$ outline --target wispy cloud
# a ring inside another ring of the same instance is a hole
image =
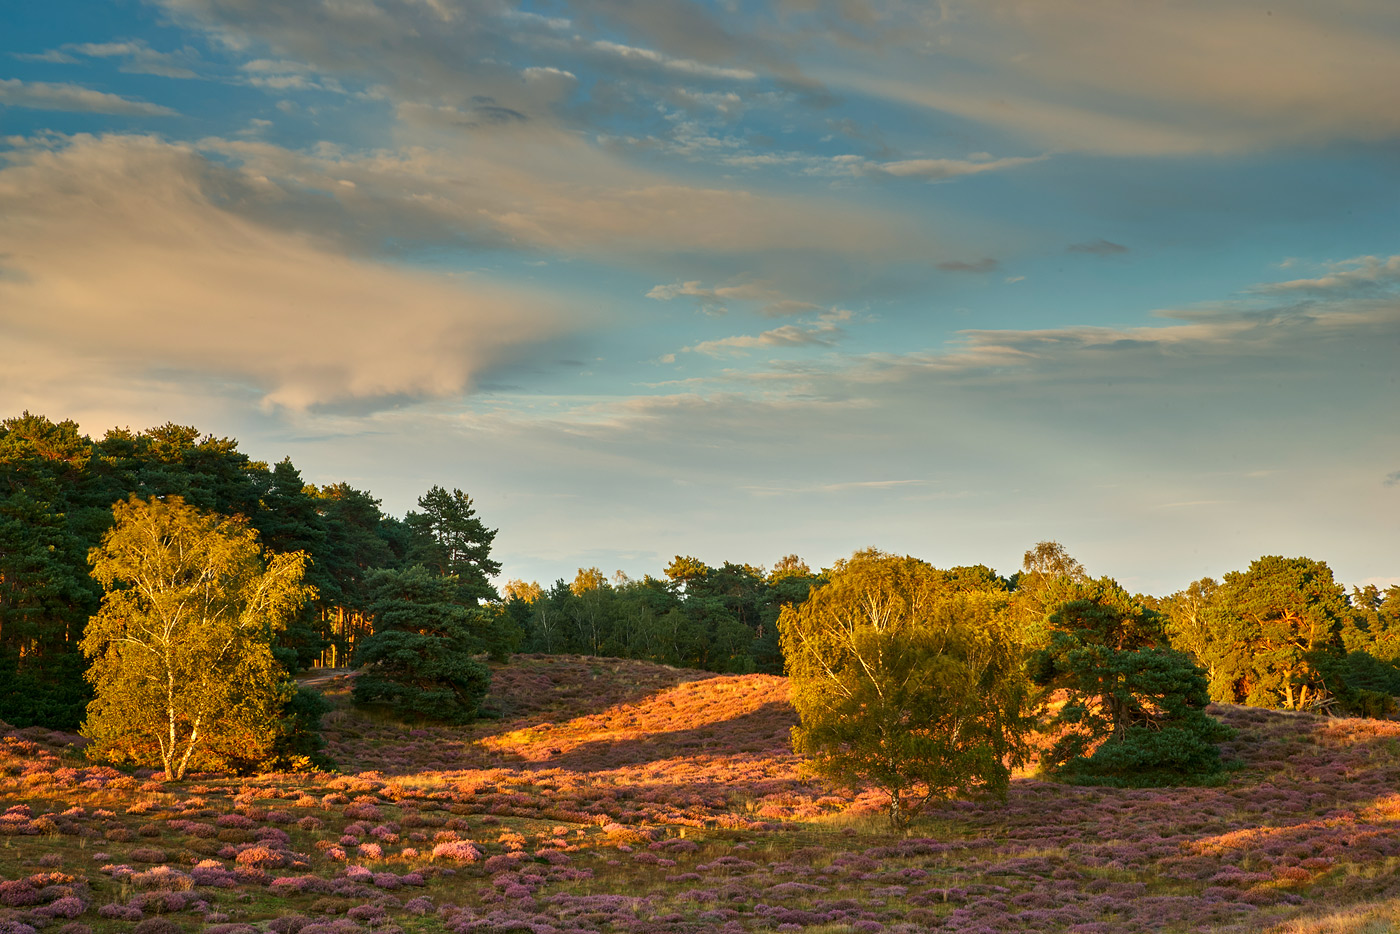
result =
[[[19,61],[56,64],[77,64],[79,60],[70,54],[57,49],[52,49],[41,53],[21,53],[17,52],[11,53],[11,57]]]
[[[997,258],[985,257],[974,261],[963,261],[957,260],[940,262],[936,265],[940,270],[953,272],[986,273],[995,271],[1001,266]]]
[[[1400,12],[1386,0],[1362,0],[1342,16],[1323,15],[1305,0],[1285,0],[1264,10],[1248,0],[1127,10],[1073,0],[955,0],[940,7],[941,15],[920,15],[911,9],[894,7],[881,11],[887,27],[862,55],[844,54],[833,44],[830,62],[814,72],[835,86],[949,113],[998,127],[1053,150],[1133,155],[1232,152],[1345,139],[1382,140],[1400,133]],[[852,29],[844,38],[858,48],[863,30]]]
[[[1400,254],[1388,257],[1364,256],[1328,264],[1323,275],[1257,286],[1255,291],[1266,294],[1307,292],[1323,294],[1366,293],[1400,286]]]
[[[61,47],[63,52],[69,52],[92,58],[117,58],[122,60],[119,70],[126,73],[147,74],[170,78],[189,79],[199,77],[192,67],[199,62],[199,55],[188,47],[176,53],[158,51],[142,40],[127,40],[115,42],[67,44]]]
[[[324,199],[333,199],[372,243],[388,235],[445,242],[470,242],[523,250],[544,249],[575,255],[642,256],[687,251],[735,255],[778,248],[891,261],[916,255],[920,249],[918,232],[906,219],[821,196],[796,197],[732,187],[693,185],[636,167],[596,149],[574,134],[525,124],[475,139],[469,148],[419,148],[371,153],[343,153],[330,146],[311,153],[243,140],[207,139],[199,145],[240,166],[249,174],[287,182],[280,196],[305,199],[306,211],[281,214],[325,219]],[[338,218],[317,233],[339,237],[347,227]]]
[[[1045,154],[1031,157],[990,158],[979,160],[937,159],[915,159],[877,163],[862,163],[861,170],[868,174],[881,174],[899,178],[913,178],[931,181],[940,181],[959,177],[1006,170],[1038,162],[1048,158]]]
[[[750,350],[768,348],[787,348],[809,346],[832,346],[842,335],[842,329],[830,321],[807,326],[791,324],[765,331],[757,335],[742,335],[701,342],[683,349],[684,352],[693,352],[713,356],[729,353],[742,353]]]
[[[1071,244],[1066,248],[1066,252],[1099,255],[1111,255],[1129,252],[1128,247],[1117,243],[1100,238],[1095,240]]]
[[[132,99],[70,83],[26,82],[19,79],[0,79],[0,105],[42,110],[136,116],[172,116],[177,112],[167,107]]]
[[[686,297],[696,299],[702,310],[709,314],[721,314],[726,312],[730,303],[736,302],[757,303],[759,312],[767,317],[775,317],[805,313],[820,310],[820,306],[813,303],[789,297],[766,283],[751,282],[720,286],[707,287],[697,280],[656,285],[646,293],[646,297],[663,301],[670,301],[679,297]]]
[[[688,59],[672,57],[652,49],[642,48],[604,40],[594,40],[589,46],[592,50],[628,63],[642,63],[680,74],[697,77],[724,79],[736,81],[751,81],[757,78],[756,73],[747,69],[716,66]]]

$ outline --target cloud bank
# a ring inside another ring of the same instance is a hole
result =
[[[215,377],[243,387],[268,405],[298,410],[326,404],[453,395],[469,390],[482,372],[538,341],[567,330],[543,296],[478,280],[409,270],[350,255],[330,243],[248,218],[240,209],[278,196],[275,188],[213,164],[189,147],[135,137],[80,137],[56,150],[33,148],[13,154],[0,175],[0,317],[9,361],[24,361],[3,370],[4,394],[12,399],[42,383],[62,395],[60,383],[80,371],[88,382],[178,372],[194,383]]]

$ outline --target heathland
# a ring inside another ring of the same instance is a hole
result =
[[[308,679],[334,706],[322,722],[328,750],[341,772],[191,776],[184,784],[157,781],[150,770],[114,769],[82,758],[79,737],[35,727],[5,732],[0,753],[0,931],[93,931],[342,934],[409,931],[650,932],[724,931],[899,932],[1381,931],[1400,920],[1400,723],[1218,705],[1209,710],[1236,731],[1222,747],[1225,777],[1207,787],[1136,789],[1071,785],[1018,774],[1005,800],[938,803],[902,831],[889,830],[878,794],[856,794],[813,778],[792,751],[789,732],[796,722],[784,677],[725,675],[625,660],[578,656],[518,656],[495,670],[485,719],[468,726],[427,725],[348,703],[353,674],[319,671]]]
[[[659,932],[1382,931],[1399,919],[1400,587],[1345,590],[1321,560],[1268,556],[1164,598],[1129,593],[1109,577],[1093,578],[1057,542],[1039,542],[1010,577],[978,564],[945,569],[870,548],[816,571],[792,554],[768,568],[677,555],[657,578],[580,568],[572,581],[495,583],[494,536],[465,492],[434,485],[402,519],[347,484],[307,485],[288,459],[271,467],[241,454],[235,442],[174,425],[89,439],[74,424],[28,415],[0,422],[0,721],[0,814],[0,934],[173,934],[198,928],[220,934],[397,934],[401,931]]]

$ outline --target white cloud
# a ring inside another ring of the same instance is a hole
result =
[[[832,346],[842,335],[842,329],[830,322],[824,321],[812,326],[785,325],[754,335],[742,335],[701,342],[683,349],[684,352],[693,352],[713,356],[729,353],[742,353],[749,350],[765,348],[785,348],[809,346]]]
[[[187,148],[141,137],[77,138],[57,150],[33,149],[11,154],[11,165],[0,171],[0,263],[0,325],[10,365],[0,379],[7,399],[40,385],[61,396],[73,365],[83,369],[85,385],[151,380],[160,374],[192,386],[220,380],[261,398],[266,405],[298,409],[334,403],[381,404],[385,399],[453,396],[470,390],[481,373],[535,341],[564,331],[546,296],[475,280],[460,281],[355,258],[321,241],[251,219],[237,208],[278,194],[270,184],[233,175]]]
[[[702,310],[710,314],[722,314],[728,310],[728,304],[734,302],[760,303],[758,312],[770,318],[822,310],[816,304],[786,296],[767,282],[749,282],[719,286],[705,286],[697,280],[655,285],[646,293],[646,297],[668,302],[682,296],[697,299]]]
[[[57,49],[53,49],[42,53],[11,53],[12,57],[21,61],[60,64],[77,64],[79,60],[71,55]]]
[[[758,77],[752,70],[717,66],[688,59],[676,58],[651,49],[637,47],[604,40],[594,40],[588,45],[593,50],[629,63],[644,63],[689,76],[740,81],[752,81]]]
[[[680,251],[745,255],[771,249],[886,259],[919,255],[921,238],[909,221],[832,198],[771,195],[734,187],[700,187],[641,170],[594,147],[572,134],[523,123],[474,139],[470,148],[445,140],[441,148],[416,147],[371,153],[299,152],[253,141],[217,139],[202,140],[200,146],[240,165],[248,174],[290,181],[288,188],[318,193],[306,203],[311,217],[320,215],[321,196],[329,195],[375,239],[383,235],[451,242],[465,239],[497,246],[547,250],[577,255],[652,256]],[[320,231],[331,237],[346,226],[338,220],[334,229]],[[355,182],[353,194],[342,189],[341,179]]]
[[[915,159],[878,163],[868,163],[863,170],[871,174],[881,174],[902,178],[915,178],[933,181],[939,181],[964,176],[1004,170],[1038,162],[1048,157],[1041,155],[1032,157],[1011,157],[996,159],[972,160],[942,159]]]
[[[1280,293],[1301,292],[1320,293],[1365,292],[1400,285],[1400,254],[1387,257],[1363,256],[1329,264],[1324,274],[1319,276],[1267,284],[1256,287],[1256,291],[1263,293]]]
[[[42,110],[138,116],[171,116],[177,112],[166,107],[95,90],[71,83],[26,82],[19,79],[0,79],[0,105]]]
[[[178,53],[163,52],[153,49],[141,39],[116,42],[96,43],[72,43],[62,46],[63,50],[95,58],[123,58],[120,70],[125,73],[148,74],[169,78],[190,79],[199,77],[190,67],[198,61],[198,55],[192,50],[187,48]]]
[[[1400,9],[1386,0],[1358,0],[1342,16],[1303,0],[1282,0],[1263,7],[1249,0],[1226,0],[1127,7],[1094,0],[951,0],[933,14],[897,6],[882,9],[886,27],[857,56],[837,54],[813,71],[836,86],[950,113],[1008,130],[1049,149],[1128,155],[1237,152],[1283,145],[1313,145],[1335,140],[1382,140],[1400,133]]]

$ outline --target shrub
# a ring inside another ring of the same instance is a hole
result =
[[[468,841],[451,841],[437,844],[432,851],[432,857],[446,859],[461,862],[476,862],[482,858],[482,853],[475,845]]]
[[[139,922],[133,930],[133,934],[184,934],[183,927],[165,918],[151,918]]]

